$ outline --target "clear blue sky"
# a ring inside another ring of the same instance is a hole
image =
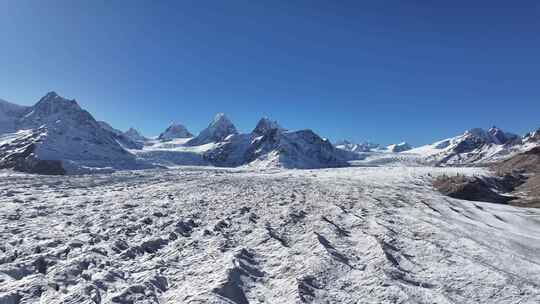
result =
[[[540,127],[540,1],[431,1],[425,0],[397,1],[140,1],[2,0],[0,6],[0,98],[22,104],[33,104],[48,91],[53,90],[69,98],[75,98],[98,119],[107,121],[117,128],[138,127],[145,135],[156,135],[173,121],[183,122],[194,132],[200,131],[216,112],[225,112],[242,131],[250,131],[260,116],[269,116],[290,129],[310,128],[333,140],[343,138],[389,143],[405,140],[417,145],[454,135],[468,128],[497,126],[519,133]]]

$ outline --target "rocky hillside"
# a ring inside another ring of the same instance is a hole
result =
[[[190,138],[194,136],[192,135],[184,125],[176,123],[174,123],[169,126],[166,130],[159,135],[158,139],[164,141],[168,141],[173,139],[182,138]]]
[[[511,157],[511,156],[524,151],[534,146],[533,140],[503,131],[495,126],[487,130],[477,128],[469,130],[461,135],[436,142],[436,143],[412,149],[407,153],[417,154],[424,157],[429,162],[440,165],[466,165],[488,163],[493,163]]]
[[[498,203],[508,203],[514,205],[530,207],[540,207],[540,147],[536,147],[532,149],[515,155],[509,158],[490,165],[490,168],[494,174],[490,176],[464,177],[465,176],[444,176],[437,178],[434,182],[434,187],[444,194],[456,198],[474,201],[480,201]]]
[[[38,101],[34,106],[25,108],[10,117],[15,130],[20,132],[4,133],[0,145],[0,168],[12,168],[22,171],[49,174],[58,174],[74,172],[86,172],[96,170],[123,168],[133,168],[138,166],[133,155],[129,153],[119,144],[118,139],[113,131],[108,131],[93,118],[91,114],[81,108],[76,101],[63,98],[54,92],[50,92]]]
[[[222,113],[218,113],[214,118],[207,128],[200,132],[199,135],[187,142],[187,145],[191,146],[195,146],[202,145],[209,143],[213,143],[222,141],[229,136],[238,134],[237,130],[233,123]]]
[[[264,168],[274,167],[293,168],[320,168],[345,166],[347,164],[328,140],[323,139],[311,130],[286,131],[276,123],[263,118],[259,122],[251,134],[242,134],[231,136],[219,143],[217,147],[205,153],[205,158],[214,164],[221,166],[232,166],[247,165]]]

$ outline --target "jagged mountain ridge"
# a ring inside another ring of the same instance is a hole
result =
[[[19,132],[6,133],[1,136],[3,140],[0,149],[1,167],[9,167],[25,171],[40,173],[49,173],[53,171],[59,174],[63,171],[82,172],[94,167],[101,169],[105,167],[116,168],[132,168],[135,164],[135,157],[124,149],[118,142],[116,136],[113,131],[108,131],[87,112],[81,108],[75,100],[66,99],[53,92],[49,92],[34,105],[12,117],[15,130],[30,130],[32,136]],[[39,161],[60,162],[62,170],[50,170],[31,165]],[[24,146],[25,153],[15,153]],[[12,165],[18,163],[17,167]]]
[[[189,138],[193,137],[193,134],[189,132],[187,128],[183,125],[178,123],[173,123],[163,132],[158,136],[158,139],[161,140],[166,141],[179,138]]]
[[[335,148],[326,140],[309,130],[287,131],[276,122],[266,118],[261,119],[251,133],[239,134],[235,126],[224,114],[219,113],[200,135],[186,142],[176,142],[172,145],[166,145],[166,138],[191,135],[183,125],[169,126],[169,136],[161,136],[165,142],[161,146],[166,155],[181,153],[183,145],[190,150],[189,155],[173,156],[181,166],[187,158],[190,165],[207,163],[219,166],[239,166],[246,165],[264,167],[309,168],[344,166],[348,160],[359,160],[358,152],[392,152],[401,155],[420,155],[422,162],[447,165],[475,164],[500,160],[540,144],[540,129],[521,137],[494,127],[487,130],[471,129],[461,135],[408,151],[409,145],[405,143],[389,146],[385,148],[369,143],[356,144],[346,141],[338,143]],[[132,128],[125,132],[113,128],[105,122],[98,122],[74,100],[68,100],[51,91],[31,107],[20,106],[4,101],[0,102],[0,132],[7,134],[1,138],[0,156],[3,160],[2,167],[11,167],[33,172],[42,165],[60,161],[62,170],[52,169],[47,171],[61,172],[66,166],[75,171],[72,166],[131,168],[138,154],[133,155],[134,150],[144,150],[144,146],[155,144]],[[15,132],[19,130],[32,130],[31,133]]]
[[[195,146],[202,145],[214,142],[218,142],[222,141],[231,135],[237,135],[238,132],[234,124],[228,119],[226,115],[222,113],[217,113],[210,124],[195,137],[190,140],[186,143],[189,146]]]
[[[296,168],[321,168],[346,166],[346,162],[327,139],[323,139],[311,130],[287,131],[282,128],[275,122],[262,118],[251,134],[240,134],[229,136],[226,140],[219,143],[217,147],[205,153],[205,158],[215,165],[222,166],[232,166],[247,165],[266,168],[271,167]]]
[[[498,161],[512,156],[517,153],[525,151],[540,143],[537,139],[537,133],[530,133],[523,137],[502,130],[496,127],[485,130],[480,128],[476,128],[465,131],[463,134],[410,150],[406,153],[417,154],[423,156],[426,160],[439,165],[456,165],[486,163]]]

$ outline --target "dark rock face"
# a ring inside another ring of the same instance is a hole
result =
[[[515,189],[512,189],[518,198],[511,204],[528,207],[540,207],[540,147],[536,147],[532,149],[514,156],[508,159],[493,165],[491,167],[497,174],[506,176],[510,174],[514,175],[519,174],[522,178],[522,183],[515,185]]]
[[[503,145],[511,143],[515,141],[519,141],[519,136],[516,135],[511,133],[505,132],[497,127],[493,127],[489,129],[487,133],[489,134],[491,140],[490,141],[496,144],[503,144]]]
[[[159,135],[158,139],[164,141],[171,140],[177,138],[189,138],[194,136],[190,133],[184,125],[178,124],[171,124],[165,131]]]
[[[58,160],[41,160],[34,157],[33,153],[36,147],[36,144],[40,139],[42,128],[32,133],[0,146],[0,169],[11,168],[17,171],[40,174],[53,175],[63,175],[66,173],[62,165],[62,162]]]
[[[238,131],[232,122],[222,113],[218,113],[214,118],[214,120],[209,124],[207,128],[200,132],[200,134],[189,141],[186,145],[192,146],[201,145],[214,142],[220,142],[224,140],[231,135],[237,135]]]
[[[54,92],[49,92],[33,106],[20,108],[25,111],[20,113],[17,117],[10,117],[15,131],[4,134],[4,143],[0,150],[0,166],[26,172],[48,174],[65,174],[66,165],[68,161],[70,170],[83,169],[97,167],[133,166],[136,158],[122,147],[136,148],[137,145],[105,123],[96,121],[91,114],[81,108],[75,100],[69,100],[59,96]]]
[[[303,130],[292,132],[282,132],[278,129],[271,129],[261,138],[253,141],[245,156],[247,162],[251,162],[273,152],[279,155],[279,161],[282,166],[288,168],[306,168],[335,167],[344,166],[345,162],[338,158],[334,148],[330,142],[321,138],[311,130]]]
[[[513,172],[526,173],[533,174],[540,173],[540,147],[535,147],[535,148],[520,154],[514,156],[509,159],[503,161],[493,165],[492,168],[496,171],[500,173],[509,173]]]
[[[433,182],[434,187],[444,194],[455,198],[474,201],[483,201],[497,203],[508,203],[515,205],[530,207],[540,207],[540,147],[536,147],[528,151],[516,155],[506,160],[491,165],[491,169],[497,174],[493,177],[469,177],[459,176],[438,178]],[[502,195],[498,193],[503,193],[508,195]]]
[[[252,133],[255,136],[262,136],[273,130],[278,130],[282,131],[283,130],[276,121],[273,121],[267,118],[264,118],[260,119]]]
[[[514,197],[501,195],[494,191],[496,189],[505,192],[511,191],[515,188],[516,184],[520,184],[520,178],[508,175],[502,178],[490,178],[468,177],[457,175],[459,176],[447,177],[441,177],[435,180],[433,186],[443,194],[454,198],[473,201],[478,201],[504,204],[516,198]]]
[[[481,138],[475,136],[471,136],[458,143],[454,149],[454,152],[459,154],[469,152],[481,147],[487,143]]]
[[[524,137],[524,141],[532,143],[540,143],[540,129],[537,129],[537,130],[531,133],[526,134]]]
[[[207,152],[204,156],[206,160],[217,166],[238,166],[248,164],[257,161],[264,163],[264,166],[274,166],[288,168],[308,169],[319,168],[340,167],[348,165],[346,160],[342,157],[344,153],[337,149],[327,140],[323,139],[311,130],[303,130],[291,132],[284,131],[278,124],[267,119],[262,119],[251,134],[241,134],[230,137],[215,148]]]
[[[18,171],[37,174],[50,175],[65,175],[66,173],[62,165],[62,162],[58,160],[42,160],[31,157],[28,157],[23,159],[19,159],[13,168]]]

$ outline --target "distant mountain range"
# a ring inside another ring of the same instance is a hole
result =
[[[490,163],[499,161],[530,149],[540,144],[540,129],[524,136],[520,136],[507,132],[495,127],[486,130],[477,128],[465,131],[463,134],[410,150],[406,153],[419,154],[428,161],[440,165],[468,165],[482,163]]]
[[[320,168],[348,166],[350,161],[374,157],[379,160],[399,162],[404,160],[433,165],[474,165],[498,161],[540,145],[540,129],[522,137],[506,132],[494,127],[487,130],[471,129],[460,135],[414,149],[407,143],[394,144],[385,147],[368,142],[356,144],[348,141],[337,142],[335,146],[311,130],[290,131],[283,128],[275,121],[263,117],[249,134],[241,134],[224,113],[217,114],[207,127],[196,136],[180,123],[171,124],[156,138],[147,138],[134,128],[123,132],[102,121],[97,121],[74,100],[66,99],[51,91],[32,106],[21,106],[0,100],[0,168],[11,168],[18,171],[47,174],[60,174],[106,172],[122,169],[136,169],[178,165],[209,165],[229,167],[246,166],[261,168]]]
[[[81,108],[76,101],[63,98],[54,92],[49,92],[32,107],[19,106],[5,101],[0,101],[0,168],[10,168],[20,171],[35,173],[55,174],[104,172],[120,169],[150,168],[162,165],[180,165],[203,164],[219,166],[243,166],[301,168],[316,168],[342,166],[347,165],[346,161],[340,158],[337,149],[327,140],[320,137],[311,130],[289,131],[282,128],[275,122],[268,119],[261,119],[251,134],[240,134],[232,122],[222,113],[216,115],[210,124],[195,137],[182,124],[174,124],[169,127],[155,139],[146,138],[133,128],[125,132],[116,129],[105,122],[95,120],[91,114]]]

